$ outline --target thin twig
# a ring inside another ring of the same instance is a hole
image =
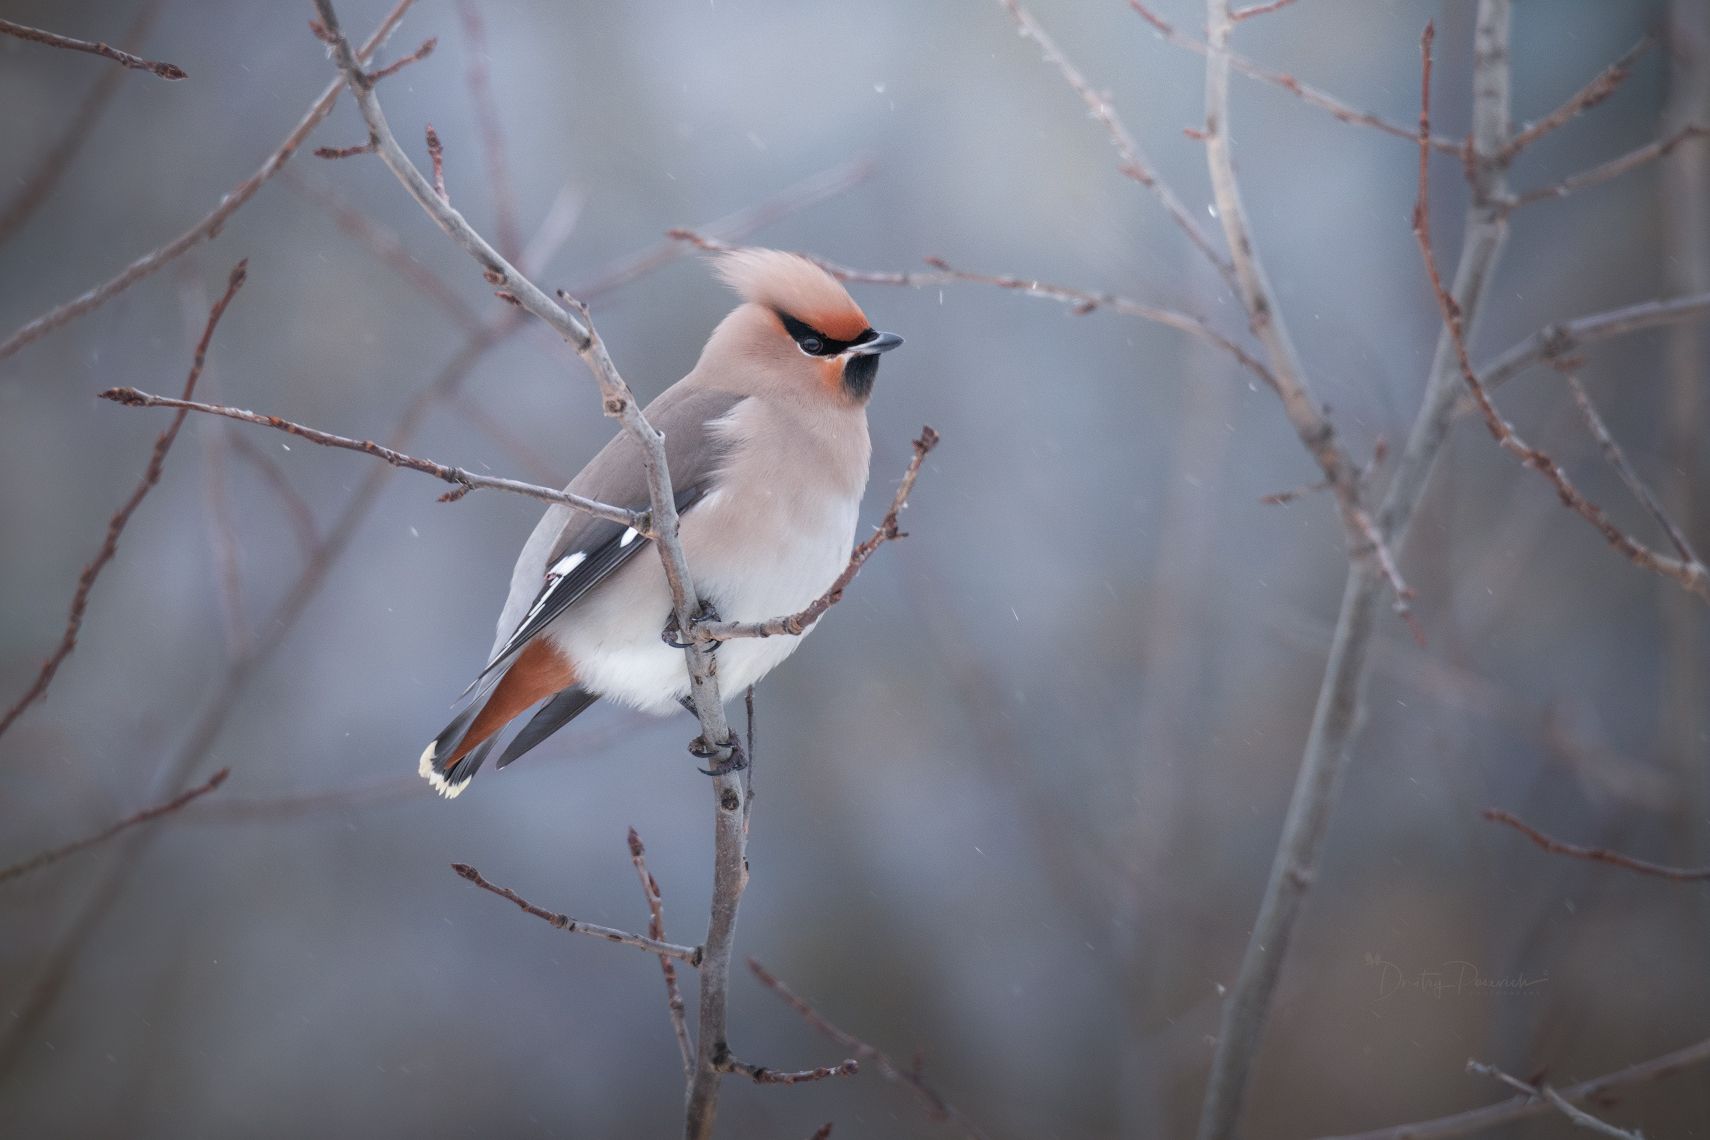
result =
[[[1498,1126],[1550,1113],[1554,1106],[1534,1096],[1520,1096],[1501,1103],[1433,1119],[1337,1137],[1326,1137],[1321,1140],[1440,1140],[1485,1132]],[[1604,1102],[1632,1086],[1660,1079],[1692,1067],[1710,1062],[1710,1038],[1680,1049],[1555,1091],[1567,1103]]]
[[[750,1064],[728,1056],[722,1063],[720,1071],[750,1078],[755,1084],[775,1084],[788,1085],[815,1082],[829,1078],[858,1075],[860,1063],[854,1059],[847,1059],[834,1066],[795,1071],[785,1071]]]
[[[30,687],[0,718],[0,735],[4,734],[28,706],[45,694],[61,664],[74,650],[91,592],[102,571],[116,554],[119,540],[133,514],[161,477],[165,460],[186,418],[181,410],[157,439],[141,478],[126,501],[110,519],[102,545],[80,576],[60,642],[42,666]],[[240,261],[229,276],[226,290],[211,309],[196,347],[183,391],[186,398],[193,394],[204,367],[208,350],[216,327],[246,277],[247,261]]]
[[[1550,325],[1506,350],[1478,370],[1487,390],[1494,390],[1534,364],[1549,363],[1571,357],[1589,345],[1638,331],[1710,318],[1710,292],[1702,292],[1661,300],[1643,302]],[[1454,408],[1457,415],[1476,413],[1476,405],[1469,395]]]
[[[667,994],[669,1016],[679,1047],[686,1079],[692,1079],[694,1068],[694,1053],[686,1023],[686,1008],[677,979],[675,968],[670,957],[662,954],[659,958]],[[649,910],[648,937],[662,942],[665,938],[662,897],[658,882],[646,865],[644,847],[635,828],[630,827],[627,838],[632,862],[637,872]]]
[[[1694,551],[1684,532],[1667,513],[1661,502],[1635,471],[1599,413],[1589,394],[1572,369],[1563,368],[1561,374],[1577,407],[1610,466],[1614,468],[1629,490],[1663,530],[1683,562],[1699,567],[1702,574],[1703,562]]]
[[[53,143],[0,212],[0,244],[4,244],[48,197],[81,148],[93,137],[96,123],[125,81],[122,69],[102,70]],[[125,34],[123,42],[130,46],[140,45],[159,14],[163,0],[146,0],[138,8],[133,22]]]
[[[921,434],[913,443],[914,453],[884,518],[873,534],[856,546],[847,565],[825,592],[802,610],[795,613],[756,622],[700,622],[694,627],[692,635],[710,641],[722,641],[745,637],[800,636],[827,611],[841,600],[844,592],[873,553],[886,542],[907,536],[899,527],[899,515],[904,508],[926,457],[939,442],[939,434],[929,426],[923,426]]]
[[[417,458],[371,441],[336,435],[276,417],[232,407],[159,396],[128,388],[117,388],[101,392],[98,397],[131,407],[163,407],[209,414],[279,430],[319,445],[360,452],[380,459],[393,466],[421,472],[455,486],[444,498],[454,500],[475,489],[488,488],[525,495],[545,502],[566,506],[652,534],[647,514],[604,503],[565,491],[498,477],[488,476],[429,460]]]
[[[425,59],[432,54],[437,46],[437,37],[429,37],[413,52],[369,74],[370,81],[378,82],[395,74],[410,65]]]
[[[1239,291],[1231,262],[1214,245],[1168,184],[1159,177],[1136,139],[1126,127],[1107,97],[1093,87],[1018,0],[999,0],[1019,29],[1022,36],[1033,40],[1040,48],[1046,61],[1055,66],[1069,86],[1081,99],[1094,119],[1103,126],[1118,154],[1120,171],[1154,194],[1176,225],[1205,257],[1233,291]]]
[[[147,71],[161,78],[174,81],[186,78],[188,74],[180,67],[171,63],[152,61],[112,47],[106,43],[85,41],[0,19],[0,32],[24,40],[56,48],[93,54],[106,58],[126,68]]]
[[[574,920],[563,914],[552,912],[536,906],[507,888],[500,887],[486,880],[473,866],[455,862],[451,867],[458,875],[477,886],[515,904],[522,910],[563,931],[582,934],[614,943],[626,945],[658,955],[682,961],[692,967],[699,968],[703,957],[701,948],[678,945],[600,925]]]
[[[1556,199],[1586,188],[1608,182],[1669,154],[1682,144],[1693,139],[1710,136],[1710,128],[1692,123],[1663,138],[1638,147],[1604,163],[1545,186],[1522,192],[1509,201],[1509,208],[1514,209],[1547,199]]]
[[[1497,409],[1471,361],[1460,311],[1441,279],[1431,241],[1427,168],[1428,152],[1423,140],[1428,129],[1430,60],[1428,35],[1422,48],[1424,62],[1418,190],[1414,213],[1414,232],[1434,296],[1451,339],[1462,376],[1494,440],[1527,467],[1536,470],[1551,483],[1562,503],[1593,525],[1611,546],[1641,567],[1670,578],[1710,605],[1710,571],[1694,560],[1672,558],[1653,550],[1620,529],[1599,506],[1587,499],[1553,457],[1522,439]]]
[[[1698,868],[1683,868],[1654,863],[1604,848],[1592,848],[1566,843],[1546,835],[1511,813],[1497,808],[1486,808],[1480,812],[1482,818],[1514,828],[1547,852],[1616,866],[1642,874],[1678,881],[1710,881],[1710,867]]]
[[[449,197],[446,186],[444,170],[444,153],[442,141],[432,125],[428,123],[425,127],[425,142],[431,165],[433,191],[442,203],[449,205]]]
[[[1231,20],[1236,23],[1259,16],[1275,12],[1292,4],[1296,0],[1268,0],[1268,2],[1258,3],[1242,9],[1232,9],[1230,13]]]
[[[173,813],[195,800],[218,788],[229,776],[230,770],[224,767],[203,783],[180,794],[168,801],[137,812],[92,835],[57,848],[42,852],[34,856],[0,869],[0,883],[4,883],[31,873],[103,843],[129,829]]]
[[[924,259],[930,271],[880,271],[856,269],[810,254],[802,254],[842,281],[920,289],[955,282],[987,285],[1070,306],[1071,315],[1082,316],[1103,309],[1157,323],[1191,335],[1225,352],[1274,390],[1276,381],[1264,364],[1195,315],[1150,305],[1124,296],[1052,284],[1016,276],[983,274],[957,269],[938,256]],[[712,238],[691,229],[677,228],[669,231],[670,236],[705,250],[717,252],[735,248],[731,243]]]
[[[307,137],[330,114],[344,81],[336,80],[330,84],[257,171],[224,195],[214,209],[184,233],[137,259],[116,276],[26,323],[0,344],[0,360],[50,332],[95,309],[140,280],[156,272],[193,247],[217,234],[227,220],[256,194],[265,183],[282,169]],[[358,52],[358,58],[366,60],[397,25],[414,0],[398,0]]]
[[[1518,1079],[1496,1067],[1470,1058],[1465,1066],[1468,1073],[1495,1079],[1528,1097],[1541,1099],[1579,1127],[1621,1140],[1644,1140],[1641,1135],[1614,1126],[1575,1107],[1558,1092],[1546,1084],[1534,1084]]]
[[[930,1119],[945,1124],[967,1137],[983,1140],[984,1133],[957,1110],[922,1076],[918,1062],[906,1068],[898,1064],[882,1051],[831,1023],[804,999],[794,993],[760,963],[750,957],[748,964],[755,977],[799,1015],[809,1026],[851,1053],[857,1062],[870,1063],[889,1081],[910,1089],[925,1106]]]
[[[1648,34],[1563,103],[1543,117],[1515,132],[1503,153],[1504,160],[1511,160],[1523,150],[1546,135],[1564,126],[1574,118],[1608,99],[1630,75],[1633,65],[1655,42]]]
[[[1242,74],[1284,89],[1308,104],[1325,111],[1344,123],[1367,126],[1397,138],[1413,140],[1416,134],[1411,128],[1369,112],[1359,110],[1285,73],[1272,69],[1230,50],[1227,55],[1231,67]],[[1140,0],[1129,0],[1131,8],[1167,42],[1202,55],[1210,50],[1206,43],[1181,31],[1154,13]],[[1463,140],[1435,135],[1430,144],[1440,152],[1460,157],[1465,145]]]

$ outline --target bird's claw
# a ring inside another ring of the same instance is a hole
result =
[[[714,778],[745,770],[750,764],[739,741],[733,733],[727,746],[710,746],[702,735],[689,743],[688,749],[691,754],[699,758],[708,759],[718,756],[728,748],[728,755],[708,768],[698,768],[701,773]]]
[[[674,611],[670,616],[660,636],[664,643],[674,649],[685,650],[691,648],[692,642],[682,639],[682,628]],[[694,621],[718,622],[722,620],[714,606],[708,602],[700,600]],[[706,652],[716,652],[724,642],[715,640],[702,643]]]

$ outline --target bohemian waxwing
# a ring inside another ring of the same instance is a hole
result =
[[[715,268],[744,301],[714,329],[694,369],[645,408],[647,420],[662,433],[681,522],[680,534],[698,596],[726,621],[757,621],[801,610],[828,588],[850,557],[871,452],[865,411],[881,354],[903,343],[895,334],[876,332],[840,283],[804,257],[772,250],[746,249],[720,255]],[[491,658],[473,686],[468,706],[421,752],[420,772],[443,796],[457,796],[480,767],[507,724],[540,701],[546,702],[501,754],[497,767],[504,768],[602,697],[655,714],[673,712],[690,691],[684,654],[663,639],[673,603],[659,559],[633,528],[554,505],[531,534],[515,566]],[[639,511],[649,505],[640,451],[621,435],[609,442],[567,486],[570,492]],[[726,694],[740,693],[795,651],[801,637],[734,639],[719,651],[719,672]]]

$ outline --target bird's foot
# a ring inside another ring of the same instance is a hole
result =
[[[691,642],[683,638],[683,631],[674,611],[661,632],[661,640],[667,645],[676,649],[690,649]],[[695,621],[719,622],[722,620],[714,606],[705,600],[698,600],[697,611],[694,617]],[[710,641],[703,644],[707,652],[716,652],[723,643],[719,641]]]
[[[750,764],[736,734],[732,733],[729,744],[721,746],[710,746],[702,735],[688,744],[688,751],[697,758],[708,759],[720,756],[728,750],[728,755],[708,768],[697,769],[704,774],[714,778],[745,770]]]

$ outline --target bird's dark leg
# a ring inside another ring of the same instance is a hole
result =
[[[681,639],[683,632],[674,610],[670,615],[661,633],[661,639],[668,646],[678,649],[689,649],[689,643]],[[704,600],[697,600],[697,611],[694,616],[694,621],[703,621],[718,622],[722,620],[713,604]],[[719,641],[710,641],[704,644],[707,652],[716,652],[723,643]]]

